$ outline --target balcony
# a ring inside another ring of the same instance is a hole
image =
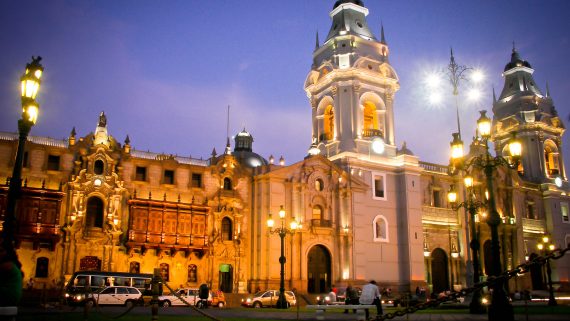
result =
[[[332,226],[332,222],[331,220],[317,219],[311,219],[311,227],[322,227],[331,228]]]
[[[449,172],[449,166],[445,165],[436,164],[425,162],[421,162],[420,160],[419,164],[423,169],[429,172],[433,172],[447,175]]]
[[[545,221],[540,219],[536,219],[522,218],[523,230],[523,232],[527,233],[538,234],[545,234],[546,232]]]
[[[422,206],[422,224],[447,225],[458,225],[459,223],[457,212],[452,210],[453,209],[427,206]]]
[[[375,129],[363,129],[362,133],[362,137],[383,137],[383,134],[381,130]]]

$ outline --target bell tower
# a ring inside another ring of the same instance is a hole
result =
[[[360,0],[340,0],[335,3],[330,15],[332,24],[326,40],[320,45],[317,33],[316,45],[313,55],[313,64],[305,82],[305,89],[312,106],[312,140],[323,155],[330,157],[347,152],[369,154],[374,142],[382,139],[384,143],[383,154],[388,157],[396,156],[393,109],[394,95],[399,88],[398,76],[388,61],[389,51],[382,26],[380,41],[371,33],[366,20],[369,11]]]
[[[513,48],[510,62],[506,64],[503,74],[505,81],[503,89],[498,100],[494,100],[493,109],[494,116],[493,125],[493,139],[497,152],[506,155],[506,144],[514,132],[521,141],[523,149],[521,164],[517,170],[524,180],[536,183],[559,183],[567,181],[562,152],[562,138],[565,128],[557,112],[547,86],[544,95],[536,84],[532,75],[534,71],[529,62],[522,59],[514,47]]]

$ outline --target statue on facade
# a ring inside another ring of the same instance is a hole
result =
[[[106,127],[107,123],[107,119],[106,116],[103,111],[102,111],[99,116],[98,128],[99,127]]]

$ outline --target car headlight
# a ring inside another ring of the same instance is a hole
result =
[[[78,301],[82,300],[84,297],[84,296],[85,295],[79,294],[75,296],[75,300]]]
[[[247,298],[246,301],[247,303],[251,303],[252,299],[251,298]]]
[[[65,297],[68,298],[70,297],[69,293],[65,293]]]

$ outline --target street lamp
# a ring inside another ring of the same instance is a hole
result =
[[[470,216],[469,224],[471,232],[471,240],[470,245],[473,261],[472,260],[473,268],[473,284],[476,284],[480,282],[480,271],[479,252],[480,244],[476,227],[475,217],[478,209],[484,207],[484,203],[476,200],[473,190],[474,180],[471,175],[465,175],[463,179],[465,187],[467,190],[467,197],[465,201],[461,203],[457,204],[457,193],[454,186],[452,185],[448,193],[448,200],[454,210],[456,211],[461,208],[465,208],[468,212]],[[480,314],[485,312],[485,309],[481,303],[481,290],[477,290],[473,292],[471,303],[469,307],[471,314]]]
[[[32,57],[32,62],[27,64],[25,72],[21,78],[21,98],[22,112],[21,119],[18,120],[18,127],[19,137],[16,156],[12,176],[10,180],[6,209],[2,232],[3,245],[6,250],[14,250],[15,236],[17,223],[16,216],[16,204],[21,195],[21,175],[25,146],[29,132],[37,120],[39,112],[39,106],[35,100],[35,98],[39,90],[41,81],[40,81],[43,71],[43,67],[40,63],[41,57]]]
[[[280,265],[280,282],[279,297],[275,308],[284,309],[288,308],[288,303],[285,297],[284,293],[285,289],[284,280],[284,267],[286,260],[284,253],[284,240],[287,234],[293,235],[299,226],[299,224],[294,217],[293,220],[290,224],[290,228],[285,227],[285,219],[286,213],[282,204],[279,211],[280,222],[280,226],[274,229],[274,221],[271,214],[269,214],[269,218],[267,221],[267,225],[269,228],[271,234],[278,234],[280,238],[280,244],[281,254],[279,259]]]
[[[548,306],[557,306],[557,302],[554,296],[553,290],[551,272],[552,274],[550,263],[550,259],[546,259],[547,278],[549,289],[549,297]],[[543,251],[543,254],[548,255],[555,249],[555,245],[551,243],[549,237],[546,235],[544,235],[541,242],[537,244],[537,248],[541,251]]]
[[[483,143],[485,152],[475,156],[466,161],[462,155],[464,153],[452,152],[451,163],[452,174],[456,174],[463,170],[468,173],[477,168],[482,169],[486,178],[486,185],[489,196],[487,202],[489,212],[489,216],[487,222],[491,230],[491,275],[495,277],[499,277],[502,271],[500,259],[501,256],[498,231],[498,227],[501,222],[501,218],[496,208],[494,192],[493,171],[500,166],[506,166],[511,169],[517,168],[522,150],[521,144],[514,135],[512,139],[508,142],[509,157],[505,158],[500,155],[494,157],[490,155],[489,150],[488,141],[491,136],[491,121],[486,115],[486,111],[481,111],[481,115],[477,122],[477,126],[480,139],[476,138],[478,144]],[[492,286],[493,290],[493,294],[491,304],[489,308],[489,321],[510,321],[514,320],[513,310],[505,292],[503,280],[499,280]],[[457,135],[454,134],[454,142]]]

